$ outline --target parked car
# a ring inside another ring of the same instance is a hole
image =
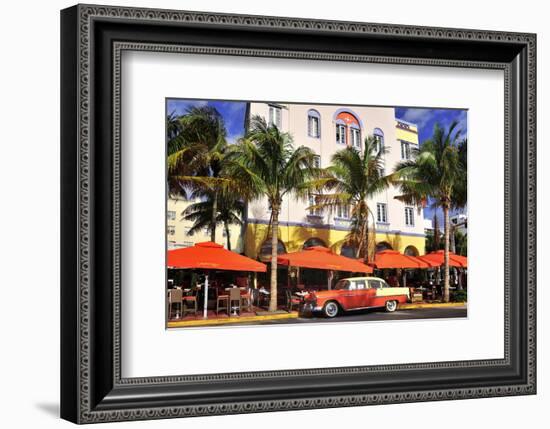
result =
[[[396,310],[399,304],[406,303],[409,299],[409,289],[402,287],[390,287],[385,280],[375,277],[355,277],[342,279],[337,283],[333,289],[320,291],[311,292],[305,296],[300,310],[303,315],[309,315],[317,313],[321,313],[327,317],[332,318],[346,311],[349,311],[372,308],[384,308],[388,312],[392,312]]]

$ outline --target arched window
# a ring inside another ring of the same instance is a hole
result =
[[[261,261],[269,261],[271,257],[272,242],[271,237],[267,239],[266,239],[260,248],[259,257]],[[277,250],[277,254],[282,254],[286,253],[286,249],[284,243],[280,240],[278,240]]]
[[[376,144],[375,145],[375,154],[377,154],[383,149],[384,145],[384,135],[383,131],[379,128],[375,128],[373,131],[373,136],[375,140]]]
[[[304,250],[310,247],[316,246],[320,246],[327,247],[324,241],[319,238],[314,237],[309,239],[304,243],[303,248]]]
[[[341,246],[340,254],[341,256],[345,256],[351,258],[355,258],[356,256],[356,246],[349,244],[345,244]]]
[[[338,144],[347,145],[349,140],[351,146],[360,149],[361,147],[361,133],[362,125],[357,116],[346,110],[341,109],[336,112],[334,117],[336,136],[336,141]]]
[[[414,246],[410,245],[406,247],[404,251],[404,254],[410,256],[418,256],[419,254],[418,250]]]
[[[350,140],[351,146],[359,150],[361,150],[361,133],[359,128],[354,124],[350,126]]]
[[[376,244],[376,253],[380,252],[384,250],[393,250],[391,245],[389,243],[385,242],[381,242]]]
[[[315,138],[320,138],[321,126],[320,128],[321,122],[321,118],[319,112],[311,108],[308,112],[307,122],[308,132],[308,136]]]

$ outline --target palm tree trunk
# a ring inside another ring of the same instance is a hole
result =
[[[449,288],[450,284],[449,267],[449,256],[450,234],[449,208],[447,204],[443,204],[444,226],[444,277],[443,300],[445,302],[449,302]]]
[[[213,196],[212,207],[212,213],[210,229],[211,229],[211,240],[212,242],[216,242],[216,225],[218,206],[218,197],[217,192],[214,192]]]
[[[277,310],[277,267],[278,245],[278,241],[279,207],[272,203],[272,228],[271,237],[272,241],[271,246],[271,279],[270,298],[269,311],[273,312]]]
[[[229,226],[227,222],[224,222],[224,225],[226,234],[227,246],[227,250],[231,251],[231,247],[230,236]]]
[[[440,243],[439,224],[437,214],[438,213],[434,212],[433,220],[434,236],[434,240],[433,242],[434,246],[434,251],[440,250]]]

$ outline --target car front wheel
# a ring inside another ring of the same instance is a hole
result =
[[[326,303],[323,308],[323,312],[325,316],[329,318],[333,318],[337,316],[339,312],[339,308],[337,303],[332,301]]]
[[[397,301],[391,300],[390,301],[386,301],[385,306],[385,310],[388,312],[394,312],[397,308]]]

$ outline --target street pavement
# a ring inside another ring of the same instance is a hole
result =
[[[304,317],[276,320],[268,320],[244,323],[227,324],[223,326],[248,325],[275,325],[305,323],[332,323],[370,321],[381,321],[400,320],[423,319],[448,318],[463,318],[467,317],[467,308],[463,305],[457,305],[459,306],[435,308],[425,308],[398,310],[392,313],[385,312],[384,309],[377,309],[363,310],[348,312],[331,319],[320,316],[308,318]]]

